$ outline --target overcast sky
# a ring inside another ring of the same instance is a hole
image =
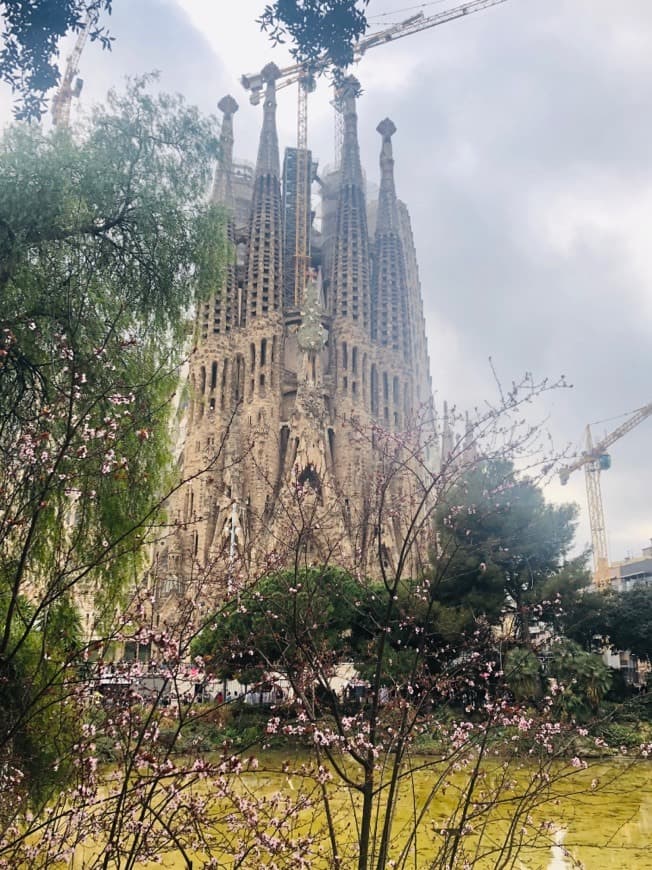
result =
[[[525,371],[554,378],[563,372],[575,387],[548,400],[549,426],[558,445],[580,445],[586,423],[598,421],[593,433],[597,439],[622,421],[615,418],[652,400],[652,163],[652,4],[646,0],[509,0],[504,4],[369,52],[355,71],[365,91],[359,103],[361,151],[369,181],[378,181],[379,120],[389,115],[399,129],[394,138],[397,190],[410,209],[420,265],[434,387],[439,401],[445,397],[463,408],[479,404],[493,389],[488,356],[508,384]],[[163,89],[179,91],[209,113],[228,91],[241,103],[236,119],[236,156],[254,160],[261,117],[239,84],[240,74],[259,70],[270,58],[281,66],[289,59],[281,49],[272,49],[255,24],[263,0],[222,3],[211,0],[115,0],[109,26],[116,43],[110,54],[88,44],[82,57],[83,105],[100,100],[109,86],[119,86],[124,75],[159,69]],[[613,469],[602,477],[610,553],[614,560],[638,553],[652,535],[652,421],[651,417],[612,448]],[[310,103],[310,144],[322,167],[333,161],[333,114],[324,83]],[[548,497],[576,500],[581,506],[578,546],[590,542],[583,474],[577,473],[566,488],[550,487]],[[282,146],[295,144],[296,95],[290,88],[279,97],[279,129]],[[401,20],[421,8],[400,0],[370,0],[369,15],[394,12],[376,24]],[[424,6],[426,15],[460,4],[457,0],[445,0]]]

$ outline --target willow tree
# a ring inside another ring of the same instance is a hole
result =
[[[215,127],[177,97],[150,96],[146,80],[139,80],[122,96],[112,95],[75,137],[66,132],[48,133],[35,125],[10,127],[0,142],[0,687],[0,748],[11,755],[28,729],[36,729],[36,738],[27,741],[37,755],[56,685],[60,687],[76,633],[72,604],[76,592],[85,590],[92,596],[95,610],[110,615],[125,583],[136,580],[143,565],[143,547],[165,490],[168,461],[168,420],[184,343],[185,322],[194,298],[215,280],[223,235],[219,213],[207,204],[206,192],[217,147]]]

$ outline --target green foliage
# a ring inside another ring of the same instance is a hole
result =
[[[160,497],[168,454],[166,425],[183,345],[184,316],[201,288],[205,291],[219,280],[219,255],[225,245],[221,215],[203,204],[217,142],[214,127],[176,97],[150,97],[143,79],[122,96],[111,95],[108,110],[98,109],[80,142],[65,133],[47,135],[34,126],[10,128],[0,144],[0,235],[3,253],[0,274],[0,319],[3,325],[0,377],[0,461],[6,476],[0,494],[13,508],[0,569],[10,587],[23,580],[16,572],[50,583],[65,573],[69,585],[71,557],[80,566],[91,562],[108,599],[139,569],[139,523],[151,513]],[[20,548],[27,529],[31,529],[28,554]],[[73,519],[71,535],[63,532],[72,515]]]
[[[45,797],[48,788],[67,779],[74,769],[69,750],[79,732],[80,724],[77,706],[73,698],[74,685],[65,678],[71,675],[69,664],[80,642],[80,628],[76,611],[67,597],[63,597],[41,612],[40,617],[10,661],[0,662],[0,750],[3,760],[20,770],[23,778],[20,786],[33,802]],[[34,614],[34,607],[27,601],[21,598],[19,610],[12,627],[11,642],[17,642]],[[6,607],[6,598],[1,603]]]
[[[539,487],[529,479],[519,477],[510,461],[499,460],[477,464],[467,473],[440,504],[436,518],[438,545],[433,557],[431,595],[443,606],[454,608],[465,615],[470,625],[480,614],[496,625],[505,614],[512,613],[517,640],[528,644],[530,622],[534,619],[553,619],[556,598],[571,599],[588,580],[583,558],[563,563],[574,536],[576,509],[573,505],[552,506],[546,503]]]
[[[611,746],[618,748],[625,747],[628,749],[634,749],[641,745],[642,739],[641,730],[633,725],[616,722],[609,722],[598,729],[599,735]]]
[[[298,675],[305,671],[327,668],[337,662],[358,658],[373,634],[371,615],[374,596],[373,590],[344,571],[328,567],[323,569],[313,568],[298,572],[281,572],[264,577],[251,589],[241,595],[239,601],[230,601],[193,643],[193,655],[202,655],[213,672],[224,678],[235,676],[248,683],[259,680],[263,672],[278,669]]]
[[[32,125],[9,128],[0,145],[1,234],[3,271],[0,277],[7,302],[17,302],[20,309],[43,300],[44,294],[60,296],[58,306],[45,312],[66,318],[70,283],[87,298],[83,315],[101,317],[108,305],[111,314],[127,306],[136,317],[139,328],[173,329],[179,335],[178,313],[193,300],[198,268],[203,274],[212,255],[217,231],[210,235],[206,221],[216,230],[215,213],[204,205],[213,160],[217,154],[217,132],[212,122],[201,118],[197,110],[186,106],[180,96],[147,94],[148,77],[133,82],[126,94],[110,93],[107,108],[98,108],[79,139],[73,139],[67,131],[47,133]]]
[[[598,655],[583,651],[579,645],[571,641],[565,641],[555,644],[548,668],[549,675],[556,680],[560,688],[556,693],[556,704],[561,715],[569,719],[585,719],[598,711],[600,704],[610,688],[612,680],[611,671]]]
[[[513,647],[506,653],[504,668],[505,680],[517,701],[524,701],[533,700],[540,697],[542,689],[541,682],[541,665],[539,660],[532,650],[522,647]]]
[[[369,0],[276,0],[266,6],[259,22],[263,30],[267,31],[274,44],[290,42],[290,51],[295,60],[314,68],[316,63],[326,56],[330,65],[337,67],[346,67],[352,63],[355,43],[363,36],[368,26],[365,11]]]
[[[72,657],[75,650],[73,600],[77,591],[92,592],[93,604],[109,631],[123,591],[141,577],[149,537],[161,515],[161,501],[171,485],[168,423],[184,350],[186,319],[193,303],[218,285],[226,243],[223,216],[205,201],[218,141],[216,127],[177,97],[149,95],[145,78],[132,84],[124,95],[110,95],[107,108],[98,108],[78,139],[65,132],[44,133],[37,125],[11,127],[0,141],[0,667],[9,699],[0,740],[5,750],[29,738],[44,691],[52,699],[65,690],[67,659],[51,672],[58,655]],[[42,736],[19,754],[47,773],[56,743]],[[69,707],[63,701],[57,714],[64,723]]]
[[[608,635],[613,646],[617,649],[628,650],[641,658],[652,658],[652,586],[641,586],[612,597],[607,604],[608,624]]]
[[[582,645],[586,649],[599,648],[608,643],[613,649],[630,651],[642,659],[652,657],[652,586],[639,586],[622,593],[617,593],[612,590],[603,591],[589,590],[569,604],[560,622],[565,635]]]
[[[611,624],[611,614],[613,606],[612,595],[590,588],[585,590],[570,601],[566,602],[558,622],[560,630],[567,638],[574,641],[587,651],[598,650],[607,642]]]

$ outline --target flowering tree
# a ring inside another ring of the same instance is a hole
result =
[[[550,471],[550,456],[530,468],[528,481],[516,475],[510,462],[530,453],[538,432],[521,421],[519,388],[472,425],[464,437],[450,447],[439,471],[429,472],[407,440],[372,432],[384,460],[378,480],[377,514],[366,518],[376,530],[378,559],[371,577],[338,573],[327,564],[307,569],[305,540],[310,539],[312,552],[330,552],[322,519],[305,506],[318,501],[302,486],[293,490],[303,522],[295,541],[298,555],[291,570],[271,576],[242,591],[236,603],[215,615],[194,646],[217,672],[247,674],[247,681],[261,684],[279,675],[292,689],[278,698],[266,727],[267,740],[288,742],[303,761],[282,768],[311,802],[297,809],[304,820],[312,806],[311,839],[287,855],[288,842],[257,843],[256,860],[273,860],[275,866],[289,866],[300,853],[309,867],[319,860],[332,867],[481,866],[505,867],[554,844],[554,825],[544,807],[565,791],[590,792],[598,786],[580,778],[588,764],[576,749],[601,753],[607,745],[576,722],[564,701],[575,676],[570,668],[549,686],[530,647],[504,660],[499,640],[486,616],[496,619],[500,608],[466,610],[461,619],[438,598],[441,587],[453,584],[461,560],[447,560],[447,536],[460,532],[461,516],[493,519],[504,524],[511,496],[523,519],[522,500],[531,507],[521,540],[516,520],[501,548],[500,532],[484,537],[497,564],[508,543],[514,550],[500,572],[500,599],[505,605],[520,562],[536,562],[538,595],[547,581],[558,581],[564,552],[572,534],[572,510],[545,508],[532,478]],[[396,550],[394,536],[383,539],[396,485],[408,467],[419,481],[399,520],[404,531]],[[249,793],[243,811],[254,829],[260,826],[255,794]],[[546,387],[526,380],[523,401]],[[469,497],[468,480],[483,479],[483,490]],[[421,564],[431,567],[413,574],[408,566]],[[472,572],[483,573],[477,551]],[[433,540],[436,518],[443,532]],[[309,536],[304,523],[315,517]],[[505,472],[487,476],[486,467]]]
[[[156,625],[147,591],[137,592],[125,617],[114,621],[114,635],[130,635],[152,645],[155,669],[138,664],[106,681],[100,696],[97,681],[78,679],[74,698],[79,721],[74,743],[58,751],[56,764],[69,764],[67,786],[25,809],[19,804],[21,768],[16,757],[5,763],[2,808],[5,832],[0,848],[3,866],[51,867],[61,860],[104,869],[134,867],[174,855],[180,866],[291,867],[506,867],[551,848],[555,832],[551,805],[561,797],[597,790],[578,745],[603,753],[606,744],[568,716],[560,717],[558,700],[566,687],[558,680],[537,699],[515,700],[485,619],[481,619],[463,637],[438,609],[430,570],[413,574],[406,566],[430,563],[436,510],[472,465],[485,460],[499,417],[518,413],[518,399],[477,422],[477,451],[469,450],[469,437],[454,446],[436,472],[420,466],[421,498],[406,499],[415,509],[399,518],[404,532],[398,551],[390,553],[383,540],[383,511],[388,509],[391,482],[404,473],[406,442],[387,435],[383,475],[378,475],[377,514],[366,518],[377,530],[378,566],[373,575],[352,575],[326,563],[307,567],[309,552],[327,553],[330,528],[317,508],[318,497],[309,488],[291,485],[282,495],[296,538],[286,540],[286,571],[263,569],[259,578],[240,570],[227,550],[195,570],[192,591],[163,623]],[[210,688],[210,669],[233,672],[243,664],[255,686],[251,698],[279,671],[289,688],[272,698],[261,728],[244,727],[259,711]],[[534,433],[526,427],[518,437],[508,419],[509,450],[528,446]],[[196,606],[200,596],[216,602],[219,589],[222,603],[205,613]],[[205,651],[208,671],[190,653]],[[369,435],[385,450],[377,429]]]

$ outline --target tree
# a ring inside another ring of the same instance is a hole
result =
[[[168,426],[185,337],[184,314],[207,283],[215,284],[223,237],[221,215],[203,203],[217,143],[214,127],[177,98],[149,96],[145,80],[134,83],[124,96],[111,95],[108,109],[98,109],[78,141],[65,132],[46,134],[35,125],[9,128],[0,144],[0,515],[0,749],[18,766],[47,769],[48,742],[29,739],[30,752],[20,752],[28,735],[56,705],[74,697],[79,649],[72,641],[77,632],[73,601],[93,598],[83,617],[83,634],[109,639],[128,586],[143,572],[147,544],[160,518],[161,501],[170,484]]]
[[[652,586],[639,586],[610,598],[607,613],[607,628],[605,632],[608,636],[613,647],[617,649],[628,650],[641,658],[652,658]]]
[[[0,80],[6,82],[18,96],[15,113],[18,119],[39,119],[45,110],[47,92],[59,82],[61,75],[57,62],[59,40],[72,31],[77,32],[84,27],[89,16],[98,16],[102,11],[111,12],[112,0],[24,0],[20,3],[13,0],[1,0],[0,11],[4,25],[2,37],[4,42],[0,55]],[[111,38],[102,26],[93,26],[90,31],[90,40],[99,40],[105,48],[110,48]]]
[[[334,867],[408,866],[423,847],[421,822],[439,805],[455,771],[464,770],[466,778],[429,860],[431,867],[460,866],[483,855],[502,867],[525,845],[508,839],[496,849],[483,842],[484,814],[490,806],[508,805],[532,844],[545,835],[525,819],[542,794],[539,789],[511,794],[508,773],[489,796],[485,763],[495,750],[507,772],[524,752],[540,764],[531,781],[548,783],[570,772],[562,760],[573,740],[573,723],[558,724],[552,697],[540,698],[536,710],[530,710],[529,700],[542,694],[541,666],[531,650],[517,647],[508,653],[503,677],[491,641],[491,628],[479,611],[460,612],[435,598],[430,575],[411,574],[407,566],[421,562],[407,557],[425,545],[423,533],[439,509],[446,515],[475,471],[482,476],[486,462],[465,456],[460,447],[438,473],[422,476],[421,499],[411,499],[412,512],[399,515],[406,531],[399,558],[385,559],[383,532],[389,494],[406,469],[419,466],[415,453],[408,458],[400,448],[386,458],[378,479],[378,513],[369,517],[378,537],[378,581],[356,580],[355,584],[367,592],[361,644],[353,642],[358,633],[342,636],[340,619],[333,619],[331,590],[320,590],[319,577],[329,574],[328,566],[310,572],[317,582],[308,584],[304,599],[302,571],[289,573],[269,583],[266,577],[241,596],[232,616],[215,615],[205,651],[219,662],[242,661],[263,670],[280,670],[293,680],[294,696],[270,714],[267,732],[298,740],[314,759],[315,775],[306,772],[306,765],[284,767],[321,792],[320,804],[326,817],[328,858]],[[315,686],[325,686],[338,654],[352,657],[367,686],[364,701],[354,711],[337,692],[315,693]],[[572,533],[562,528],[562,547],[528,541],[530,562],[537,556],[539,594],[547,580],[564,585],[557,556]],[[417,807],[400,835],[394,823],[399,792],[410,788]],[[355,814],[356,837],[346,839],[334,795],[342,788],[351,796],[346,812]],[[311,539],[315,551],[328,552],[329,546],[316,546],[324,530],[318,524],[297,529],[296,562],[302,564],[301,540]],[[551,509],[542,522],[534,522],[532,509],[524,528],[541,534],[569,516]],[[546,508],[537,488],[528,481],[523,502],[545,514]],[[418,756],[421,735],[436,737],[435,761]],[[347,600],[337,603],[344,619],[357,620],[364,595],[354,587],[355,610],[347,616]],[[497,570],[495,613],[499,613],[509,578]],[[517,541],[521,516],[503,522]],[[429,784],[425,797],[416,772],[428,770]],[[512,465],[496,454],[492,466],[512,470]],[[494,491],[484,518],[489,523],[496,496]],[[312,516],[302,500],[302,517]]]
[[[585,651],[592,652],[600,651],[610,640],[611,633],[615,622],[614,613],[617,606],[616,594],[609,590],[600,590],[589,587],[582,590],[581,594],[564,603],[558,618],[558,625],[560,633],[565,637],[579,644]]]
[[[532,700],[540,697],[542,688],[541,681],[541,663],[531,649],[516,646],[509,649],[506,656],[504,665],[506,682],[518,701]]]
[[[443,605],[464,610],[471,619],[481,614],[495,625],[507,614],[512,614],[517,641],[526,645],[530,644],[530,625],[533,619],[553,619],[558,598],[572,599],[578,590],[588,582],[584,556],[567,563],[565,559],[574,535],[576,507],[571,505],[554,506],[546,504],[542,491],[532,480],[518,475],[509,460],[499,459],[495,461],[482,461],[463,474],[438,507],[436,521],[438,535],[434,556],[431,595]]]
[[[560,619],[560,627],[568,638],[577,642],[586,650],[600,649],[607,645],[620,650],[628,650],[642,658],[649,658],[652,654],[652,588],[648,586],[639,586],[621,593],[610,590],[586,590],[566,608]]]
[[[463,650],[426,636],[436,608],[431,592],[432,577],[417,570],[426,563],[435,512],[475,462],[459,449],[435,472],[415,447],[375,428],[366,435],[381,444],[373,510],[359,520],[376,540],[378,557],[373,582],[325,563],[318,568],[307,564],[310,554],[335,551],[318,510],[319,493],[292,484],[278,492],[289,518],[283,551],[293,556],[294,571],[278,572],[278,550],[268,556],[273,567],[251,587],[228,552],[200,573],[190,595],[178,598],[178,613],[160,628],[149,624],[146,611],[132,613],[135,632],[157,644],[156,676],[133,668],[123,675],[132,682],[124,698],[86,697],[79,707],[82,728],[71,757],[75,781],[28,814],[15,799],[20,787],[5,765],[0,800],[6,834],[0,842],[0,860],[7,866],[47,867],[70,862],[82,852],[87,866],[106,870],[171,860],[181,864],[296,867],[331,866],[340,870],[419,866],[447,868],[469,865],[507,866],[532,859],[551,846],[551,820],[544,816],[563,788],[582,795],[592,792],[582,775],[587,762],[572,756],[579,732],[570,720],[560,722],[553,696],[542,697],[536,707],[518,702],[487,650],[488,623],[477,619]],[[200,661],[188,662],[188,648],[204,627],[213,661],[228,663],[231,651],[251,649],[243,660],[261,672],[270,663],[292,676],[295,694],[264,714],[265,734],[240,744],[224,697],[201,706],[193,689],[205,681]],[[338,660],[346,654],[365,664],[366,694],[357,704],[335,692],[319,692]],[[508,440],[499,453],[530,452],[527,434],[517,437],[509,414],[521,411],[509,402],[500,412]],[[410,481],[410,494],[391,518],[403,534],[391,559],[388,514],[391,492]],[[264,750],[272,735],[281,735],[289,750],[284,761]],[[196,603],[218,591],[223,599],[206,620]],[[495,435],[498,410],[492,408],[477,427]],[[100,756],[112,763],[97,773]]]
[[[609,690],[612,680],[610,669],[605,665],[597,654],[586,652],[572,641],[562,641],[554,645],[547,672],[557,681],[556,693],[556,706],[563,716],[584,719],[597,712],[601,701]]]
[[[340,662],[363,658],[366,646],[374,634],[373,609],[374,587],[332,566],[294,571],[280,572],[264,577],[221,610],[218,618],[198,636],[193,645],[193,655],[203,655],[212,671],[223,677],[239,676],[245,683],[261,681],[269,670],[280,670],[293,682],[317,678],[325,690],[328,685],[328,677]],[[315,662],[320,662],[322,672],[315,673]]]

